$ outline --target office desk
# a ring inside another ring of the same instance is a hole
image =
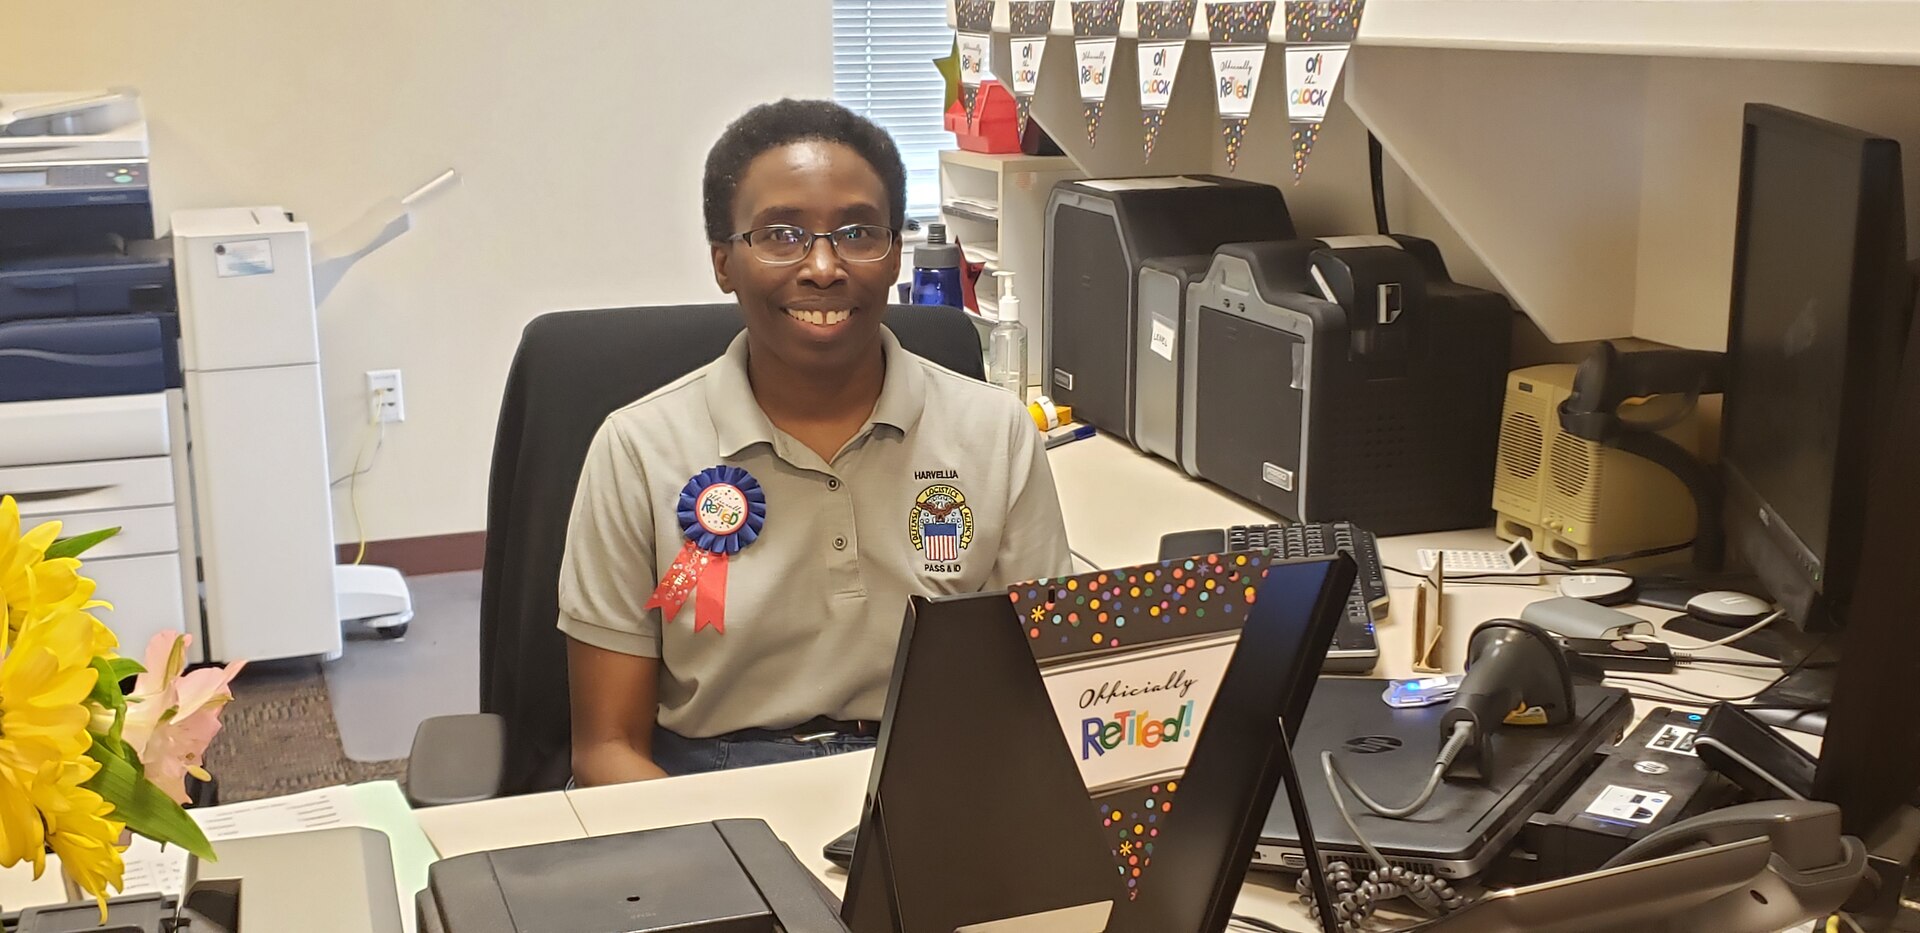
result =
[[[844,890],[845,874],[825,861],[821,847],[857,823],[873,759],[870,752],[810,762],[568,792],[568,797],[587,835],[600,835],[731,817],[764,818],[804,863],[837,892]],[[1070,545],[1083,563],[1105,569],[1157,560],[1159,536],[1170,531],[1276,521],[1275,517],[1208,484],[1192,480],[1175,466],[1142,454],[1117,439],[1101,436],[1050,450],[1050,460],[1060,492]],[[1528,602],[1552,594],[1550,586],[1455,585],[1448,589],[1445,662],[1456,671],[1461,666],[1473,625],[1488,618],[1517,615]],[[1292,893],[1290,876],[1251,873],[1236,910],[1304,933],[1317,929]],[[1393,596],[1390,618],[1378,628],[1382,659],[1372,677],[1411,675],[1412,577],[1388,574]],[[1420,547],[1495,548],[1501,544],[1489,529],[1381,539],[1383,562],[1406,569],[1417,566],[1415,551]],[[1690,671],[1679,682],[1697,691],[1748,693],[1769,679],[1762,670],[1725,673]],[[1657,611],[1633,610],[1651,621],[1664,617]],[[1635,705],[1641,714],[1659,703],[1642,700]]]
[[[802,762],[566,792],[588,835],[605,835],[727,818],[763,818],[803,863],[837,895],[845,893],[846,873],[825,859],[822,847],[858,823],[874,756],[873,752],[860,752]],[[1316,930],[1289,890],[1277,889],[1282,879],[1260,877],[1245,886],[1237,910],[1306,933]]]
[[[1082,560],[1101,570],[1158,560],[1159,536],[1173,531],[1276,522],[1281,519],[1212,485],[1188,477],[1178,466],[1139,451],[1123,441],[1104,434],[1050,450],[1050,462],[1062,503],[1070,546]],[[1528,603],[1555,595],[1553,577],[1539,585],[1447,583],[1442,661],[1449,670],[1462,669],[1473,627],[1487,619],[1518,616]],[[1389,617],[1376,628],[1382,658],[1370,677],[1412,676],[1415,577],[1390,571],[1384,574],[1391,596]],[[1409,570],[1418,568],[1418,548],[1497,549],[1505,546],[1489,528],[1379,538],[1379,549],[1384,565]],[[1687,669],[1672,681],[1691,690],[1730,697],[1753,692],[1778,675],[1759,668]],[[1628,606],[1622,610],[1659,625],[1674,614],[1662,610]],[[1700,654],[1753,660],[1756,656],[1733,649],[1708,649]],[[1636,700],[1636,718],[1661,703]],[[1680,651],[1696,642],[1685,635],[1676,635],[1675,648]],[[1659,689],[1634,683],[1632,693],[1656,694]]]
[[[420,826],[442,859],[470,853],[581,838],[587,835],[566,793],[556,791],[462,804],[414,810]]]

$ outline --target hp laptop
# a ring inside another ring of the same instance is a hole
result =
[[[1447,781],[1422,810],[1401,821],[1379,817],[1350,796],[1346,800],[1363,834],[1391,861],[1416,871],[1456,880],[1476,877],[1501,855],[1532,814],[1563,793],[1581,776],[1582,766],[1603,742],[1618,742],[1631,717],[1631,703],[1623,690],[1577,684],[1575,721],[1560,727],[1505,726],[1491,738],[1486,782]],[[1323,858],[1342,860],[1361,873],[1373,867],[1341,818],[1322,774],[1321,751],[1332,749],[1344,772],[1375,799],[1395,805],[1412,797],[1425,783],[1439,751],[1444,704],[1416,709],[1392,709],[1382,700],[1386,680],[1323,678],[1317,686],[1293,748],[1316,838]],[[1254,858],[1253,867],[1299,872],[1306,863],[1289,809],[1281,799],[1270,809]]]

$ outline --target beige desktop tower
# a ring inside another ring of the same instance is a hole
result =
[[[1562,560],[1587,560],[1686,543],[1693,537],[1696,518],[1692,499],[1679,479],[1647,460],[1562,432],[1557,411],[1569,395],[1577,367],[1571,364],[1550,364],[1519,369],[1510,373],[1500,431],[1493,501],[1498,535],[1508,540],[1527,536],[1541,555]],[[1703,448],[1700,415],[1689,408],[1660,433],[1698,456]]]

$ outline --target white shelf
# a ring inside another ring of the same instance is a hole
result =
[[[1920,64],[1920,3],[1906,0],[1368,0],[1357,43],[1396,46],[1888,64]],[[1072,37],[1070,2],[1056,3],[1051,34]],[[1137,5],[1130,0],[1122,5],[1121,36],[1137,38]],[[1204,6],[1197,3],[1191,40],[1208,40]],[[1009,32],[1009,7],[996,4],[994,33]],[[1285,42],[1284,17],[1277,11],[1269,42]],[[954,3],[948,2],[948,21],[954,23]]]
[[[1372,0],[1367,5],[1360,38],[1362,44],[1452,48],[1887,64],[1920,64],[1920,4],[1898,0]]]
[[[943,204],[942,211],[947,214],[983,223],[998,224],[1001,217],[997,208],[970,202],[953,201]]]
[[[997,266],[1001,260],[997,249],[973,243],[962,243],[963,251],[970,261],[981,263],[990,266]]]
[[[948,219],[968,260],[984,264],[984,273],[976,284],[977,324],[985,331],[998,321],[999,284],[992,273],[1002,270],[1013,274],[1013,288],[1022,301],[1022,318],[1030,332],[1028,369],[1035,379],[1042,370],[1045,276],[1045,207],[1052,189],[1058,181],[1084,177],[1072,160],[1062,157],[1039,157],[1016,154],[987,154],[951,149],[940,154],[940,174],[944,217]]]
[[[1502,291],[1555,343],[1634,337],[1690,348],[1719,349],[1725,346],[1743,106],[1762,101],[1895,138],[1907,152],[1909,242],[1920,242],[1920,106],[1920,0],[1371,0],[1303,183],[1294,181],[1284,79],[1270,57],[1235,175],[1281,187],[1296,226],[1306,236],[1372,231],[1365,151],[1369,129],[1388,153],[1387,206],[1395,231],[1434,239],[1457,280]],[[1150,163],[1143,160],[1133,87],[1138,73],[1132,38],[1121,39],[1097,147],[1088,144],[1075,79],[1068,4],[1060,3],[1031,113],[1090,178],[1228,171],[1221,150],[1209,56],[1189,46]],[[1004,69],[1009,50],[1004,23],[996,25],[995,66]],[[1133,27],[1133,2],[1123,12],[1123,34]],[[1193,36],[1205,40],[1204,14],[1198,14]]]

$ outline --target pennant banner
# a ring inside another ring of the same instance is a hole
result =
[[[1216,88],[1217,109],[1223,124],[1223,134],[1229,171],[1237,170],[1238,155],[1243,145],[1266,52],[1275,4],[1272,0],[1253,2],[1208,3],[1206,7]]]
[[[1352,42],[1356,39],[1365,0],[1287,0],[1285,7],[1288,107],[1291,130],[1293,172],[1297,183],[1303,178],[1308,158],[1331,103]]]
[[[1143,145],[1144,159],[1150,162],[1154,145],[1167,109],[1186,43],[1191,33],[1195,4],[1194,0],[1143,0],[1137,5],[1140,97],[1145,135]]]
[[[1012,86],[1017,108],[1017,134],[1024,139],[1030,114],[1031,102],[1036,92],[1039,73],[1054,13],[1054,0],[1009,0],[1012,65]]]
[[[1078,77],[1089,145],[1097,145],[1097,129],[1106,98],[1117,48],[1121,7],[1121,0],[1072,0],[1071,9],[1074,25]]]
[[[1100,820],[1129,903],[1137,900],[1151,873],[1155,850],[1166,845],[1178,791],[1229,670],[1242,628],[1247,624],[1269,559],[1249,553],[1188,559],[1038,581],[1013,587],[1009,595],[1036,658],[1064,738],[1077,764],[1096,819]],[[1133,909],[1116,903],[1116,913]]]
[[[995,0],[956,0],[957,47],[960,58],[960,94],[968,121],[973,119],[979,88],[986,75],[992,47],[991,30]]]

